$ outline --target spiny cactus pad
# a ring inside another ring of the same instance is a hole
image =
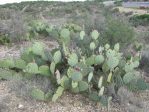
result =
[[[81,81],[83,77],[81,73],[76,71],[77,72],[74,72],[71,76],[72,80],[76,82],[77,82]]]
[[[35,74],[39,73],[38,66],[36,63],[29,63],[24,70],[24,72],[29,72],[27,73]]]
[[[39,67],[39,72],[41,75],[48,76],[48,77],[51,76],[50,69],[48,66],[44,65],[43,65]]]
[[[78,58],[77,54],[73,53],[71,54],[70,55],[68,59],[68,62],[70,66],[75,66],[78,62]]]
[[[97,30],[94,30],[93,32],[92,30],[91,37],[96,40],[97,38],[98,40],[99,34]]]
[[[44,50],[44,48],[43,43],[39,42],[35,42],[32,47],[32,50],[34,54],[38,55],[42,55]]]

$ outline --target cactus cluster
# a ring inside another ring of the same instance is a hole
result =
[[[71,23],[70,24],[66,24],[65,27],[66,28],[70,30],[70,31],[79,32],[83,29],[78,25]]]
[[[34,36],[38,36],[38,34],[42,34],[47,36],[47,34],[48,36],[51,31],[52,33],[53,28],[54,27],[50,26],[47,24],[41,21],[37,20],[35,21],[33,21],[29,23],[28,28],[28,32],[27,37],[30,39],[36,37]]]
[[[112,49],[108,43],[104,46],[100,46],[99,43],[100,33],[96,30],[92,31],[90,34],[91,37],[90,42],[86,50],[82,51],[81,47],[77,46],[76,50],[70,48],[72,38],[70,30],[64,27],[59,33],[59,48],[54,49],[51,51],[46,51],[43,43],[39,42],[34,42],[32,46],[24,50],[21,55],[20,59],[14,60],[16,59],[6,59],[0,61],[0,67],[7,73],[6,78],[4,76],[4,74],[0,74],[1,78],[7,79],[9,74],[11,78],[13,75],[8,72],[9,69],[14,72],[21,73],[25,75],[28,74],[31,76],[34,75],[41,75],[45,77],[50,78],[55,88],[52,92],[45,93],[42,91],[36,88],[30,94],[35,98],[39,100],[45,100],[50,99],[55,102],[63,93],[65,90],[70,91],[74,93],[81,93],[95,101],[99,101],[105,105],[108,103],[112,96],[109,96],[107,92],[109,86],[114,85],[115,94],[120,86],[126,86],[132,90],[132,87],[142,90],[147,89],[147,85],[139,73],[135,70],[139,66],[139,62],[140,56],[134,56],[129,60],[126,59],[120,51],[119,52],[120,47],[118,42]],[[87,40],[85,31],[80,31],[80,37],[78,37],[82,43],[83,47],[83,42]]]

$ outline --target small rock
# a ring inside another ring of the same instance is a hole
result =
[[[18,105],[18,109],[24,109],[24,105],[20,104]]]

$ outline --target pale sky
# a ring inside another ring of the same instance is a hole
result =
[[[0,4],[11,3],[19,2],[24,1],[39,1],[37,0],[0,0]],[[84,0],[49,0],[50,1],[63,1],[67,2],[72,1],[86,1]],[[46,1],[48,1],[46,0],[44,0]]]

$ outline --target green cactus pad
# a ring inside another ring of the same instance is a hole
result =
[[[78,84],[79,90],[80,92],[85,91],[87,90],[89,86],[88,87],[88,83],[84,81],[80,81]]]
[[[39,66],[41,66],[47,64],[45,60],[44,60],[40,57],[34,57],[35,63]]]
[[[55,64],[59,63],[61,61],[62,55],[61,57],[61,52],[59,50],[55,52],[53,57]]]
[[[104,73],[108,72],[110,69],[108,65],[106,64],[108,63],[104,63],[102,66],[102,69]]]
[[[13,68],[15,64],[14,65],[14,60],[12,59],[3,59],[5,60],[0,60],[0,68]]]
[[[116,58],[116,57],[110,57],[109,59],[108,57],[107,64],[110,69],[114,69],[117,65],[118,67],[119,61],[120,60]]]
[[[70,31],[67,29],[62,29],[60,33],[60,35],[62,39],[62,40],[66,45],[70,43]]]
[[[96,56],[95,57],[95,64],[99,64],[99,65],[103,63],[104,61],[104,56],[102,55],[98,55]]]
[[[50,66],[50,70],[53,75],[55,72],[55,67],[56,65],[53,61]]]
[[[28,73],[34,74],[38,74],[39,73],[38,66],[36,63],[28,63],[28,64],[25,69],[24,71]]]
[[[25,69],[26,65],[27,65],[25,61],[21,59],[16,59],[15,62],[15,67],[19,69]]]
[[[44,47],[43,43],[39,42],[35,42],[32,47],[32,51],[34,54],[42,56],[42,55],[44,52]]]
[[[77,72],[72,73],[71,77],[73,81],[77,82],[81,81],[83,77],[81,73],[76,71]]]
[[[21,59],[22,59],[26,62],[28,63],[33,61],[34,56],[33,53],[26,51],[24,51],[21,55]]]
[[[60,86],[61,87],[57,87],[59,88],[57,89],[55,94],[53,95],[52,100],[54,102],[61,96],[64,90],[64,88]]]
[[[90,49],[93,50],[97,47],[96,46],[94,42],[91,42],[90,45]]]
[[[95,55],[92,55],[92,56],[86,59],[86,64],[89,66],[93,65],[95,62]]]
[[[110,47],[110,45],[108,44],[107,45],[106,43],[105,48],[107,51]]]
[[[39,73],[42,75],[47,76],[51,76],[50,69],[48,66],[44,65],[43,65],[39,67]]]
[[[75,87],[77,88],[71,88],[71,91],[74,93],[79,93],[79,87]]]
[[[97,30],[93,30],[95,31],[92,31],[91,36],[94,40],[97,40],[99,36],[99,34]]]
[[[116,45],[115,43],[114,50],[119,51],[120,47],[119,43],[117,43]]]
[[[70,55],[68,59],[68,64],[71,66],[75,66],[78,62],[78,58],[77,54],[73,53],[71,54]]]
[[[78,82],[75,82],[73,80],[71,86],[72,84],[72,88],[76,88],[78,86]]]
[[[80,39],[83,40],[85,35],[85,33],[86,32],[82,31],[80,33]]]
[[[88,82],[92,82],[91,81],[93,77],[93,72],[90,72],[88,76]]]
[[[71,88],[70,87],[71,83],[69,78],[65,75],[61,78],[61,86],[65,89]]]

